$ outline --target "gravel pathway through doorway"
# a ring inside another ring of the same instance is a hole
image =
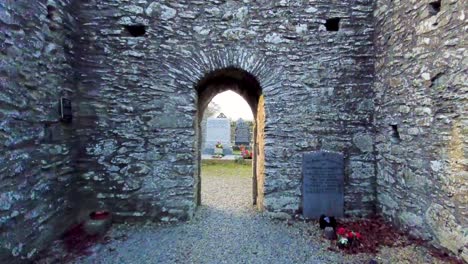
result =
[[[111,231],[109,235],[113,238],[125,237],[125,239],[112,239],[110,243],[97,247],[93,255],[77,260],[76,263],[103,263],[116,264],[133,263],[137,264],[152,263],[265,263],[368,263],[372,256],[362,254],[350,256],[328,251],[326,243],[321,240],[319,230],[313,223],[276,221],[263,216],[251,206],[251,177],[235,175],[203,175],[202,199],[203,205],[198,210],[195,217],[192,221],[169,226],[161,226],[156,224],[142,225],[117,225]],[[412,255],[408,261],[399,263],[419,263],[410,261],[425,255],[423,251],[415,257],[414,252],[421,249],[410,249]],[[427,259],[421,260],[425,263],[435,263]],[[387,254],[394,255],[393,250]],[[378,263],[388,263],[384,260]]]

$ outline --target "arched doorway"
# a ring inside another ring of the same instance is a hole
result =
[[[229,67],[213,71],[207,74],[197,83],[195,87],[198,96],[197,115],[197,129],[198,169],[196,179],[196,201],[199,206],[201,203],[201,147],[201,121],[203,117],[203,113],[211,100],[218,94],[228,90],[232,90],[242,96],[249,105],[254,116],[255,123],[253,133],[253,148],[254,153],[252,163],[252,188],[253,204],[262,207],[263,187],[263,162],[258,162],[263,159],[263,147],[264,109],[262,94],[262,89],[256,77],[244,70],[234,67]]]

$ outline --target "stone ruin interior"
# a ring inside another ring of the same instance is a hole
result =
[[[344,215],[361,217],[380,215],[410,235],[427,241],[468,261],[468,98],[467,75],[468,6],[466,0],[360,0],[340,1],[318,0],[206,0],[151,1],[97,0],[2,0],[0,7],[0,262],[5,263],[30,259],[72,225],[95,210],[110,210],[115,221],[154,221],[173,222],[190,220],[200,202],[200,119],[204,109],[213,96],[231,87],[246,99],[255,115],[254,195],[256,207],[273,218],[286,219],[301,212],[302,158],[304,153],[320,150],[342,153],[344,157]]]

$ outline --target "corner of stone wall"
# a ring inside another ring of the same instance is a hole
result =
[[[0,262],[5,263],[25,262],[36,256],[38,252],[63,233],[76,219],[73,197],[75,180],[73,154],[73,125],[60,122],[58,110],[60,97],[70,98],[74,91],[73,50],[72,35],[76,25],[74,16],[70,12],[69,7],[72,1],[64,0],[52,1],[1,1],[0,6],[0,44],[0,122],[0,207]]]
[[[420,1],[416,3],[381,1],[377,2],[374,14],[376,27],[375,45],[377,52],[375,88],[376,96],[376,142],[378,170],[377,179],[377,192],[378,210],[387,219],[413,236],[426,240],[435,246],[449,251],[468,262],[468,235],[466,231],[468,198],[466,191],[468,187],[467,174],[467,158],[468,149],[466,80],[466,56],[467,50],[464,44],[467,7],[464,1],[442,1],[440,8],[435,9],[429,1]]]

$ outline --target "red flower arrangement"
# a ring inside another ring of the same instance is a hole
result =
[[[337,229],[337,234],[341,236],[345,236],[346,232],[347,234],[347,229],[346,229],[342,227],[341,227]]]
[[[351,247],[357,245],[362,238],[362,236],[359,232],[355,232],[342,227],[341,227],[337,229],[338,241],[337,240],[338,245],[340,248]]]
[[[355,236],[358,240],[362,240],[362,235],[360,233],[356,232],[355,231]]]
[[[247,159],[252,159],[253,153],[249,151],[249,150],[245,148],[246,147],[242,145],[240,146],[241,154],[242,158]]]
[[[335,251],[339,248],[347,254],[356,254],[361,253],[376,254],[382,246],[391,247],[403,247],[414,243],[421,244],[422,240],[415,240],[411,239],[404,234],[393,227],[382,219],[378,217],[379,218],[359,219],[351,221],[345,221],[338,223],[336,230],[337,235],[344,240],[346,238],[346,244],[342,245],[337,241],[336,246],[330,246],[328,250]],[[360,232],[355,232],[357,229]]]

